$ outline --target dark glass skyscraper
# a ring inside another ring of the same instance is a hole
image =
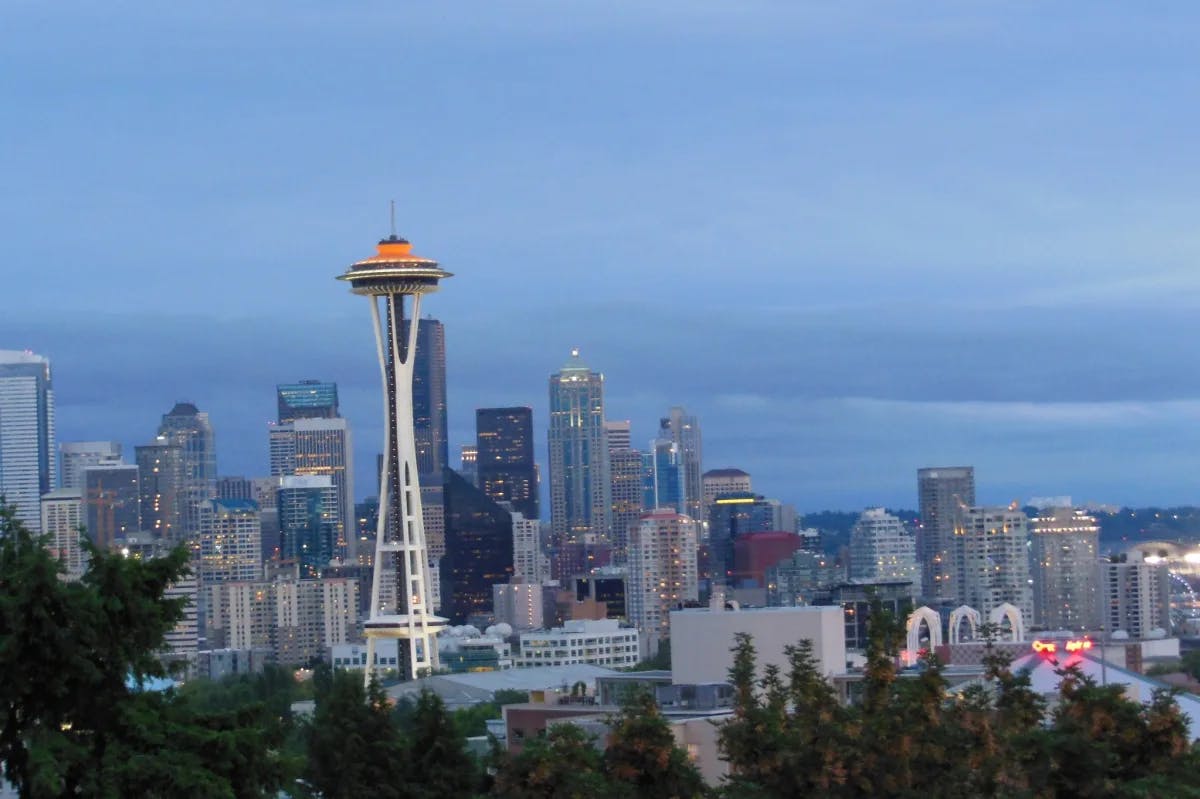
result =
[[[527,407],[480,408],[476,412],[477,441],[476,470],[477,483],[486,495],[498,502],[507,502],[527,519],[537,519],[539,510],[537,471],[534,456],[532,409]]]
[[[281,556],[283,560],[296,561],[301,578],[320,578],[329,567],[334,555],[339,507],[338,489],[328,475],[281,476],[277,497],[279,519]]]
[[[449,466],[446,388],[446,357],[444,327],[440,321],[430,318],[420,319],[417,332],[417,341],[413,372],[412,401],[414,434],[418,473],[439,478],[443,468]],[[408,337],[409,319],[403,321],[403,336]]]
[[[85,529],[88,536],[99,548],[111,548],[115,541],[140,531],[140,507],[138,466],[118,463],[87,467],[83,472],[85,512]]]
[[[336,383],[329,383],[316,380],[302,380],[296,383],[277,385],[278,424],[287,424],[303,418],[338,418],[338,397]]]
[[[445,553],[440,562],[442,612],[455,623],[464,623],[473,613],[488,613],[492,611],[493,585],[507,583],[513,574],[513,534],[512,515],[456,472],[448,468],[443,471],[444,482]]]
[[[183,450],[165,436],[158,436],[154,443],[135,447],[139,479],[141,529],[173,545],[184,541],[182,504]]]

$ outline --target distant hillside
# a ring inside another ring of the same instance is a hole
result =
[[[1101,549],[1105,552],[1123,549],[1137,542],[1153,540],[1178,541],[1184,543],[1200,542],[1200,507],[1183,506],[1168,508],[1121,508],[1118,512],[1093,511],[1101,525]],[[842,547],[849,544],[850,532],[861,512],[827,510],[803,515],[801,526],[815,528],[822,532],[822,547],[826,552],[835,553]],[[917,511],[889,509],[889,512],[899,517],[910,527],[914,527],[918,518]],[[1032,508],[1025,508],[1026,512],[1031,515],[1037,512]]]
[[[1182,506],[1170,508],[1123,508],[1114,512],[1094,512],[1100,523],[1102,548],[1106,550],[1123,548],[1137,542],[1151,540],[1165,540],[1191,543],[1200,540],[1200,508],[1193,506]]]

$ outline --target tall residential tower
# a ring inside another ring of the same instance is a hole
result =
[[[918,556],[923,568],[922,587],[924,595],[930,599],[962,602],[961,586],[953,582],[953,553],[956,519],[961,509],[975,506],[975,484],[973,467],[942,467],[918,469],[918,496],[921,527],[917,541]]]

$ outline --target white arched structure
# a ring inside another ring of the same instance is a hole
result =
[[[1003,640],[1002,627],[1004,620],[1008,619],[1011,635],[1010,641],[1020,642],[1025,640],[1025,631],[1020,610],[1010,603],[1004,603],[992,609],[989,615],[989,621],[995,628],[998,640]]]
[[[948,640],[951,645],[955,645],[961,642],[960,631],[963,622],[966,621],[969,631],[969,640],[974,640],[978,638],[981,621],[981,614],[976,610],[966,605],[962,605],[952,611],[949,617],[949,631]]]
[[[928,606],[922,606],[911,613],[907,621],[907,638],[906,642],[907,656],[910,663],[916,662],[917,654],[920,648],[920,629],[923,621],[927,626],[929,631],[929,649],[933,650],[942,645],[942,631],[940,614]]]

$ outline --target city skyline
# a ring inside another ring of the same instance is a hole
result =
[[[1191,454],[1200,444],[1200,373],[1189,340],[1199,292],[1189,167],[1197,157],[1190,97],[1199,16],[1192,10],[1152,16],[1135,9],[965,8],[934,2],[917,11],[792,5],[744,15],[716,4],[578,11],[569,25],[538,2],[451,17],[417,9],[288,9],[175,9],[130,25],[129,10],[81,10],[64,18],[34,6],[13,9],[5,63],[28,78],[4,90],[17,116],[5,209],[11,262],[37,263],[61,234],[63,197],[71,197],[70,238],[89,258],[23,274],[7,291],[11,310],[0,323],[2,347],[37,351],[55,363],[59,441],[119,439],[129,453],[161,410],[186,399],[212,414],[223,474],[265,474],[260,430],[274,415],[271,386],[304,374],[338,382],[344,413],[363,442],[379,438],[370,344],[350,298],[328,303],[324,269],[364,239],[386,232],[386,201],[397,198],[399,226],[471,280],[435,312],[446,325],[451,448],[471,441],[474,409],[526,404],[545,420],[541,381],[573,345],[606,377],[609,417],[634,420],[636,441],[648,438],[662,409],[680,403],[704,423],[705,466],[745,468],[761,491],[809,509],[912,505],[911,470],[927,465],[973,463],[987,504],[1046,494],[1137,505],[1192,503]],[[727,314],[725,263],[755,276]],[[360,447],[356,477],[365,487],[375,453]],[[385,47],[403,29],[405,48]],[[546,452],[541,420],[535,452]]]

